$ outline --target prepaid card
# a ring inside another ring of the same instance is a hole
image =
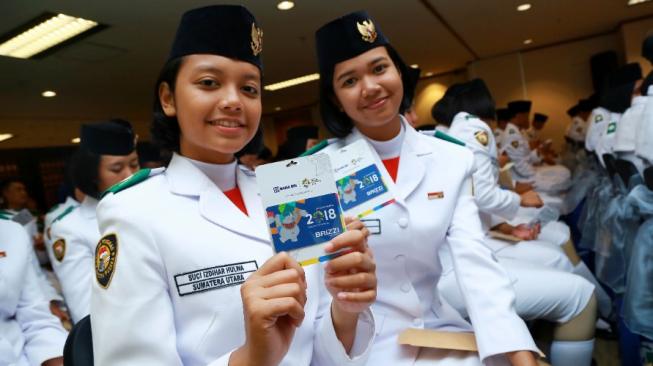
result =
[[[361,139],[338,150],[329,152],[341,205],[348,214],[361,218],[381,208],[394,202],[393,185],[391,179],[384,169],[378,169],[381,163],[372,152],[371,148],[365,140]]]
[[[345,231],[344,219],[338,198],[329,157],[325,153],[259,166],[256,170],[256,177],[267,219],[275,252],[286,251],[302,265],[306,265],[328,260],[335,255],[325,253],[324,247],[328,241]]]

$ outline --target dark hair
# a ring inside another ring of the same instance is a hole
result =
[[[604,91],[599,104],[602,107],[614,113],[623,113],[630,107],[632,95],[635,87],[635,82],[630,82],[618,86],[612,87]]]
[[[431,114],[434,120],[439,124],[447,126],[450,126],[455,116],[454,108],[455,96],[465,85],[462,83],[457,83],[450,86],[446,91],[442,98],[437,101],[432,107]]]
[[[336,96],[333,87],[334,68],[320,74],[320,111],[323,122],[326,128],[336,137],[345,137],[350,133],[353,127],[353,123],[348,115],[337,107],[336,102]],[[413,92],[406,92],[411,90],[414,91],[416,80],[412,81],[408,68],[394,48],[389,45],[384,45],[394,65],[401,74],[404,93],[398,113],[403,114],[411,105]]]
[[[640,94],[643,96],[647,96],[648,91],[649,87],[653,86],[653,71],[651,71],[642,82],[640,89]]]
[[[463,85],[453,97],[452,110],[453,117],[460,112],[465,112],[483,119],[496,119],[496,114],[495,103],[489,90],[483,80],[477,78],[463,84]]]
[[[73,155],[71,159],[71,175],[74,186],[87,195],[98,199],[101,193],[98,188],[99,182],[99,168],[101,156],[85,149],[79,148]]]
[[[150,131],[152,136],[153,142],[162,149],[172,152],[179,152],[180,129],[178,121],[176,117],[168,117],[163,110],[159,97],[159,87],[164,82],[168,84],[171,92],[175,90],[177,76],[183,61],[183,57],[179,57],[168,61],[163,67],[156,82],[154,90],[153,113],[153,119]]]

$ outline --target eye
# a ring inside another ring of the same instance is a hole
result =
[[[344,87],[350,87],[356,84],[357,79],[352,77],[345,80],[344,81],[342,85]]]
[[[373,72],[376,74],[380,74],[382,73],[387,69],[388,65],[384,64],[379,64],[375,66],[374,65]]]
[[[201,79],[198,83],[200,86],[210,88],[219,86],[219,85],[216,80],[210,79]]]
[[[259,93],[259,89],[256,87],[248,85],[246,85],[241,88],[244,92],[253,96],[257,96]]]

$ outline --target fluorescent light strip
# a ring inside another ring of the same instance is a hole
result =
[[[320,77],[318,73],[307,75],[292,79],[287,80],[280,82],[264,86],[264,89],[270,91],[274,91],[285,88],[313,81],[319,79]]]
[[[627,4],[629,6],[635,5],[646,2],[651,1],[649,0],[629,0]]]
[[[63,14],[59,14],[29,29],[5,42],[0,45],[0,55],[26,59],[82,33],[98,25],[96,22]]]
[[[13,134],[9,134],[7,133],[5,134],[0,134],[0,142],[10,139],[15,136]]]

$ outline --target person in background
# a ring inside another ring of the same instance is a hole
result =
[[[129,122],[121,119],[112,120],[82,125],[80,133],[81,138],[80,145],[73,158],[72,167],[73,184],[84,193],[85,197],[77,208],[72,206],[53,220],[50,231],[52,239],[51,251],[53,257],[52,266],[61,284],[64,297],[74,324],[89,314],[91,289],[95,248],[100,237],[96,215],[96,208],[103,192],[125,179],[139,170],[138,156],[135,149],[135,136]]]
[[[67,332],[62,327],[57,318],[48,311],[48,301],[37,282],[39,281],[30,257],[34,257],[30,245],[30,240],[25,230],[20,225],[5,218],[0,219],[0,365],[25,366],[63,366],[62,354]]]

